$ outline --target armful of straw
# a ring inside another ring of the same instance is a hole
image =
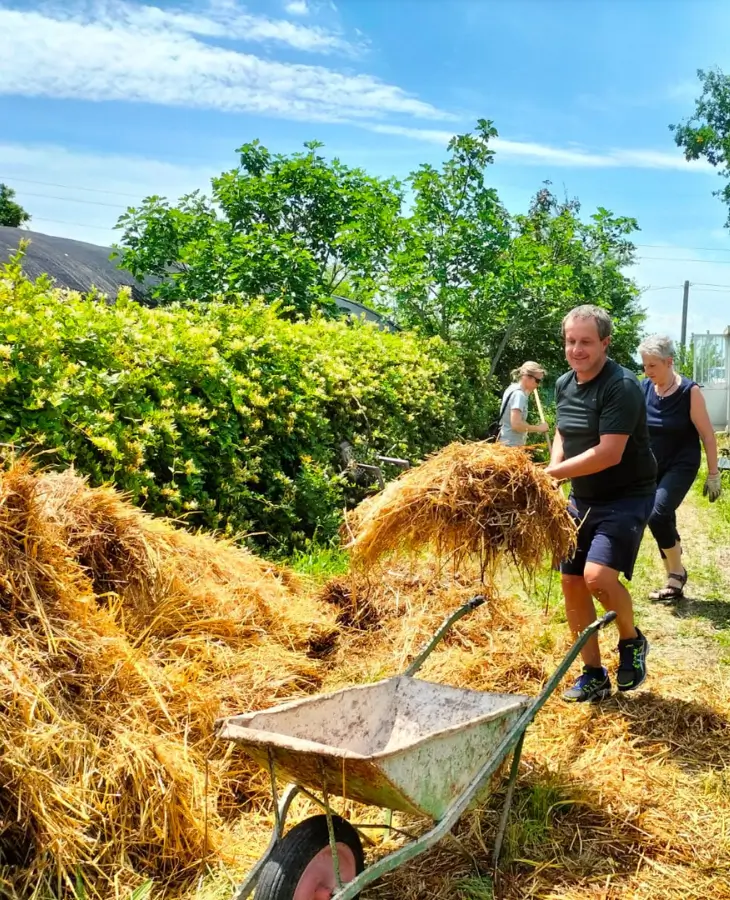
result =
[[[567,460],[556,461],[555,449],[559,441],[555,441],[551,462],[546,471],[558,480],[565,480],[577,477],[594,474],[617,465],[621,460],[629,436],[625,434],[605,434],[600,436],[599,444],[580,454]],[[562,439],[560,445],[560,455],[562,458]]]

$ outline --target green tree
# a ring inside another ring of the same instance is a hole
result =
[[[117,224],[123,235],[116,253],[121,265],[137,277],[154,276],[161,280],[151,293],[156,301],[203,300],[234,294],[280,299],[298,312],[308,313],[313,305],[328,306],[330,297],[344,283],[361,298],[372,297],[382,286],[390,249],[397,236],[402,194],[399,182],[371,177],[359,169],[350,169],[336,159],[328,162],[318,151],[322,145],[316,142],[305,143],[306,152],[276,156],[256,141],[239,148],[240,166],[213,179],[211,199],[196,192],[182,198],[175,207],[159,196],[148,197],[139,208],[130,208]]]
[[[7,226],[17,228],[30,221],[31,217],[29,213],[19,204],[14,199],[15,195],[15,191],[5,184],[0,182],[0,226]]]
[[[559,202],[546,184],[538,191],[527,214],[509,216],[494,189],[488,185],[486,173],[495,156],[489,145],[497,133],[490,121],[480,120],[474,134],[457,136],[449,143],[449,156],[440,170],[424,164],[408,179],[413,192],[412,214],[403,223],[403,238],[391,257],[389,283],[396,316],[402,324],[458,346],[474,376],[473,390],[484,390],[492,375],[503,385],[511,368],[528,358],[539,358],[554,374],[565,366],[559,335],[560,320],[571,307],[584,303],[595,303],[608,309],[616,321],[613,355],[626,364],[631,362],[643,317],[635,284],[622,271],[633,262],[634,247],[629,238],[638,227],[636,221],[600,208],[587,222],[582,220],[577,200]]]
[[[694,113],[682,123],[669,126],[674,135],[676,144],[683,149],[687,160],[703,159],[718,169],[718,173],[724,178],[730,180],[730,76],[725,75],[718,67],[708,71],[701,70],[697,72],[701,88],[701,95],[695,102]],[[730,182],[714,193],[730,208]],[[730,212],[725,226],[730,228]]]
[[[399,321],[407,327],[415,327],[427,334],[470,347],[481,341],[483,352],[485,340],[495,330],[492,325],[495,285],[501,265],[500,260],[510,243],[509,218],[494,188],[487,186],[484,172],[495,156],[488,143],[497,133],[491,122],[481,119],[475,134],[456,135],[448,144],[449,156],[440,170],[425,163],[407,179],[413,192],[412,213],[403,223],[403,238],[391,257],[388,284]]]
[[[580,217],[580,205],[577,200],[558,200],[546,184],[536,193],[527,215],[514,216],[514,233],[507,261],[500,280],[501,302],[494,310],[495,319],[501,323],[504,347],[500,357],[493,357],[492,367],[504,382],[510,370],[528,358],[537,358],[553,376],[566,367],[559,333],[562,317],[577,304],[592,303],[607,309],[615,323],[611,355],[624,365],[633,366],[633,353],[639,341],[644,314],[638,302],[639,290],[623,270],[633,263],[635,249],[629,237],[638,227],[634,219],[616,216],[602,207],[585,222]]]

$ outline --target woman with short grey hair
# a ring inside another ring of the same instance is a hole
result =
[[[682,598],[688,574],[681,560],[682,550],[680,535],[677,529],[676,512],[696,478],[701,464],[701,442],[704,447],[709,471],[702,492],[714,503],[720,495],[721,488],[716,440],[703,395],[695,382],[677,372],[674,367],[675,350],[673,341],[665,335],[651,335],[640,344],[639,349],[646,377],[642,384],[644,390],[651,447],[658,464],[657,487],[654,505],[648,524],[658,546],[667,575],[666,586],[651,593],[651,599],[672,600]]]

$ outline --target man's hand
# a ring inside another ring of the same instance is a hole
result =
[[[564,482],[566,478],[560,476],[559,471],[560,464],[549,463],[545,468],[545,472],[549,475],[553,477],[558,484]]]
[[[536,425],[534,428],[535,433],[539,433],[544,434],[548,432],[549,428],[548,424],[543,422]]]
[[[707,496],[710,503],[714,503],[720,496],[722,491],[721,477],[719,471],[713,475],[708,474],[703,487],[703,496]]]

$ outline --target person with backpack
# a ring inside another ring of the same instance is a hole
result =
[[[503,393],[497,441],[509,446],[524,446],[528,433],[546,433],[549,427],[546,423],[531,425],[527,423],[527,415],[529,396],[541,383],[545,375],[545,370],[535,361],[527,361],[511,373],[513,382]]]

